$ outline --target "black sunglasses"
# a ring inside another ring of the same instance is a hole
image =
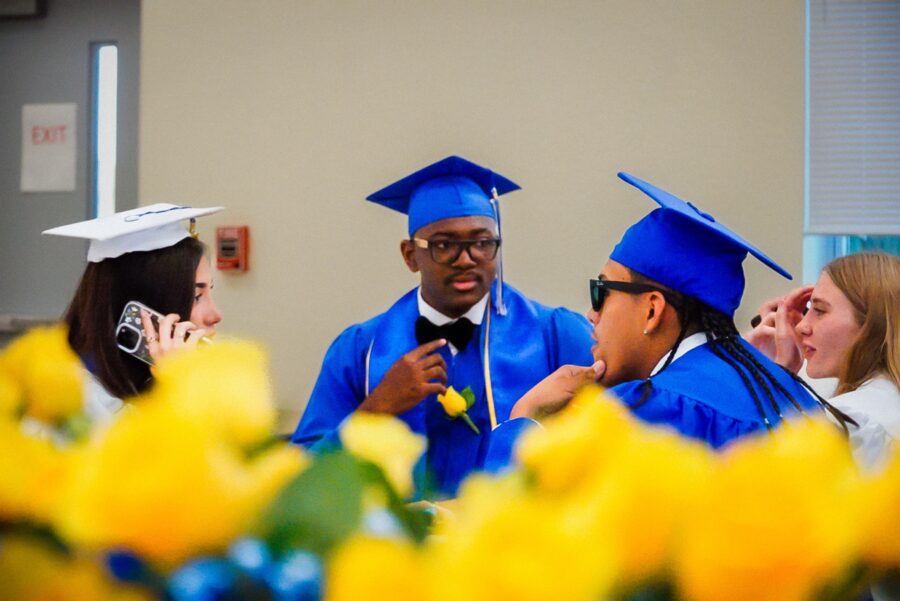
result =
[[[679,304],[672,296],[671,293],[656,286],[633,282],[590,279],[590,288],[591,306],[594,311],[599,312],[610,290],[616,290],[631,294],[639,294],[656,291],[661,293],[666,299],[671,304],[677,308]]]

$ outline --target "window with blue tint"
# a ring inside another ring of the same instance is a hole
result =
[[[836,257],[865,250],[880,250],[900,255],[900,43],[900,0],[807,0],[806,79],[806,123],[804,281],[814,281],[824,264]]]
[[[91,163],[91,194],[94,217],[107,216],[116,211],[116,193],[118,74],[118,49],[115,43],[96,43],[91,46],[92,60]]]

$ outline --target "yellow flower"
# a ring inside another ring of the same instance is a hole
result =
[[[494,481],[482,476],[474,476],[465,482],[451,518],[444,522],[437,536],[430,539],[427,557],[427,568],[434,597],[440,601],[463,599],[470,601],[513,599],[521,601],[591,601],[602,598],[608,587],[612,571],[608,546],[585,535],[562,505],[550,499],[528,495],[521,478],[516,475]]]
[[[469,386],[460,393],[451,386],[449,386],[444,394],[438,394],[437,399],[442,406],[446,414],[452,418],[462,418],[467,425],[477,436],[481,432],[471,419],[467,413],[467,409],[471,406],[471,401],[474,401],[474,394]]]
[[[156,367],[153,395],[169,403],[186,416],[202,422],[239,446],[250,446],[263,440],[273,432],[276,416],[265,356],[259,346],[246,342],[221,342],[201,348],[194,352],[175,353],[164,358]]]
[[[336,550],[327,566],[324,601],[358,601],[362,599],[389,599],[393,601],[428,601],[426,581],[421,568],[421,560],[416,549],[408,542],[392,539],[383,539],[357,535],[350,538]]]
[[[52,327],[36,328],[11,343],[2,356],[6,372],[20,387],[24,399],[26,415],[53,424],[83,409],[83,379],[84,370],[78,358],[70,348],[67,339],[67,329],[61,324]]]
[[[149,399],[142,402],[139,410],[124,413],[92,441],[79,457],[77,473],[72,479],[57,519],[58,530],[72,542],[95,548],[126,547],[162,565],[171,565],[197,554],[220,550],[245,529],[283,485],[302,468],[304,457],[299,449],[281,443],[247,461],[243,452],[222,440],[215,428],[167,403]]]
[[[24,519],[40,523],[48,522],[57,503],[69,470],[69,457],[58,449],[48,440],[25,435],[19,424],[7,418],[0,418],[0,521],[8,520],[13,521]]]
[[[619,401],[606,396],[598,386],[581,391],[566,410],[546,422],[546,428],[529,430],[517,452],[535,485],[534,494],[555,501],[570,523],[585,537],[604,545],[616,566],[615,586],[623,588],[661,574],[666,569],[672,553],[674,541],[680,532],[681,519],[691,499],[708,479],[713,460],[711,451],[665,430],[636,423]]]
[[[426,448],[426,442],[424,438],[413,433],[405,423],[391,416],[361,412],[356,412],[347,419],[340,431],[340,437],[344,448],[354,455],[378,465],[401,497],[408,496],[412,491],[412,469]]]
[[[151,596],[139,590],[116,583],[107,577],[99,563],[80,558],[70,559],[45,543],[23,536],[5,534],[0,542],[0,598],[21,601],[40,601],[74,599],[99,599],[111,601],[150,601]]]
[[[566,509],[579,524],[583,535],[608,547],[616,565],[616,587],[623,589],[665,575],[674,553],[677,540],[684,536],[684,516],[692,509],[696,496],[702,494],[708,484],[713,464],[712,453],[703,446],[681,438],[676,434],[654,428],[647,428],[631,438],[613,458],[602,476],[597,478],[586,477],[586,486],[577,488],[565,500]]]
[[[451,417],[456,417],[467,411],[467,402],[465,398],[450,385],[444,394],[439,394],[437,398],[447,415]]]
[[[545,421],[545,429],[533,428],[526,433],[517,449],[517,454],[523,466],[532,474],[539,489],[549,493],[569,492],[574,488],[586,485],[587,477],[596,478],[603,477],[609,464],[635,430],[634,421],[618,400],[609,397],[597,385],[584,388],[563,411]]]
[[[762,599],[773,601],[800,601],[808,598],[816,588],[836,577],[858,554],[859,481],[846,442],[832,425],[804,420],[783,425],[773,434],[739,441],[727,451],[714,471],[708,489],[696,498],[693,510],[686,513],[685,535],[676,554],[677,581],[685,597],[694,601],[748,601]]]

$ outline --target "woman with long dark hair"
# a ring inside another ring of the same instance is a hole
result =
[[[136,301],[165,316],[156,327],[147,314],[142,315],[142,323],[151,357],[155,360],[178,348],[194,346],[204,336],[209,335],[222,318],[212,298],[211,272],[204,245],[179,222],[215,212],[221,208],[199,209],[159,204],[48,230],[47,234],[90,239],[87,266],[64,318],[69,330],[69,342],[92,376],[86,400],[87,412],[94,417],[105,417],[121,408],[124,399],[145,391],[152,381],[151,366],[118,348],[115,328],[128,301]]]

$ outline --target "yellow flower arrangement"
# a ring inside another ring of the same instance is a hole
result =
[[[422,569],[422,559],[416,548],[409,541],[379,538],[355,534],[337,549],[332,557],[327,570],[325,592],[325,601],[358,601],[362,599],[382,599],[394,601],[428,601],[427,582]]]
[[[6,520],[11,521],[27,520],[37,523],[46,523],[51,517],[70,471],[71,457],[60,450],[48,439],[27,435],[18,422],[0,417],[0,521]]]
[[[94,548],[125,547],[161,564],[172,565],[198,553],[221,549],[240,533],[245,532],[262,509],[308,461],[299,448],[280,443],[250,457],[245,449],[269,437],[274,417],[264,359],[257,346],[238,343],[225,343],[194,353],[180,353],[158,365],[157,384],[147,396],[134,400],[135,410],[124,412],[108,429],[101,431],[77,457],[77,475],[70,484],[56,524],[69,540]]]
[[[220,432],[163,400],[149,400],[138,409],[122,415],[82,452],[57,522],[60,532],[70,540],[90,548],[126,548],[162,565],[176,564],[195,554],[219,550],[247,528],[269,500],[303,465],[302,453],[294,447],[279,446],[248,461],[241,451],[221,439]]]
[[[530,495],[522,478],[517,474],[495,481],[485,476],[475,476],[466,481],[454,509],[454,518],[445,521],[426,552],[432,593],[437,601],[515,599],[522,601],[556,600],[561,601],[590,601],[598,599],[607,588],[612,574],[612,566],[609,548],[584,535],[577,520],[572,520],[564,505],[549,499]]]
[[[698,601],[739,601],[743,600],[800,601],[807,599],[820,587],[838,578],[843,570],[858,556],[858,530],[853,518],[861,513],[858,472],[852,462],[846,442],[832,425],[811,420],[787,423],[771,435],[746,439],[734,445],[718,461],[709,487],[696,497],[694,507],[685,517],[685,536],[681,538],[675,562],[678,583],[686,598]],[[896,523],[890,528],[896,533]]]
[[[413,467],[426,448],[426,442],[424,438],[413,433],[405,423],[388,415],[356,412],[347,419],[340,431],[340,439],[345,449],[354,455],[378,465],[398,493],[404,498],[413,491],[412,473]]]
[[[805,601],[815,599],[827,585],[839,593],[855,573],[872,578],[900,569],[900,454],[895,454],[882,473],[861,475],[853,464],[845,437],[829,424],[806,419],[786,423],[772,433],[738,440],[720,454],[669,431],[646,426],[596,386],[584,389],[564,412],[525,434],[516,451],[520,466],[499,477],[477,474],[467,479],[425,539],[428,520],[421,507],[404,506],[399,499],[412,491],[412,469],[427,443],[396,418],[362,413],[351,415],[339,433],[344,450],[313,457],[283,442],[273,443],[274,409],[264,355],[257,346],[231,342],[168,357],[157,366],[155,386],[107,426],[61,447],[20,422],[22,415],[57,426],[81,410],[81,366],[68,349],[63,328],[49,328],[18,341],[0,356],[0,598],[136,598],[136,591],[112,585],[100,572],[97,559],[112,549],[134,552],[164,582],[186,569],[187,577],[208,578],[225,573],[280,587],[292,573],[280,563],[297,549],[325,560],[325,600],[367,599],[410,601],[493,600],[615,601],[651,590],[661,598],[689,601]],[[51,527],[74,552],[70,558],[47,552],[40,541],[15,530],[24,523]],[[448,415],[463,417],[471,401],[451,388],[441,401]],[[293,583],[319,591],[321,566]],[[235,552],[234,540],[254,533],[262,539],[245,539],[244,553]],[[264,571],[255,559],[271,564]]]
[[[608,467],[636,427],[632,419],[619,402],[606,396],[598,385],[584,388],[572,401],[567,409],[546,420],[546,429],[533,428],[524,435],[517,448],[517,454],[523,466],[534,477],[537,490],[550,494],[567,493],[577,488],[594,486],[588,480],[604,477]]]
[[[160,361],[155,369],[153,396],[163,398],[186,417],[204,422],[207,427],[219,430],[223,436],[240,446],[252,446],[269,437],[274,429],[276,418],[268,369],[264,353],[257,345],[246,342],[222,341],[213,345],[201,346],[194,352],[174,353]]]
[[[578,395],[569,409],[548,422],[546,430],[534,429],[526,436],[518,450],[520,459],[535,483],[534,495],[554,500],[587,540],[602,541],[616,567],[613,588],[624,589],[663,574],[671,560],[674,542],[680,534],[682,517],[708,481],[713,463],[712,453],[701,445],[684,440],[665,430],[639,426],[618,401],[609,397],[598,387],[587,387]]]
[[[67,329],[62,325],[43,328],[36,328],[11,343],[0,357],[0,371],[5,371],[7,380],[0,374],[0,410],[23,408],[26,415],[50,424],[59,422],[82,409],[84,380],[84,370],[79,359],[71,349],[67,340]],[[21,396],[14,401],[16,390]]]

